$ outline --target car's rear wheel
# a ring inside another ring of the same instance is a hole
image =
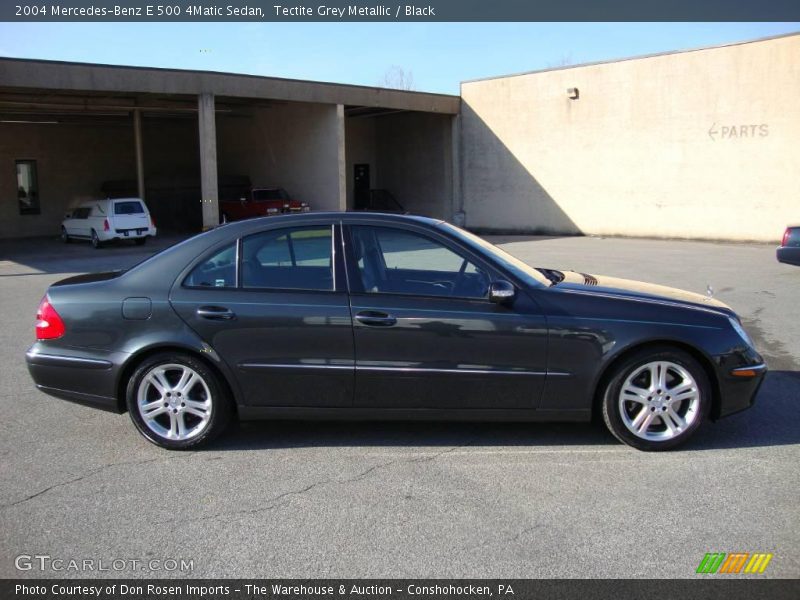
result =
[[[630,356],[617,365],[604,389],[602,407],[604,420],[611,433],[624,443],[642,450],[664,450],[673,448],[687,441],[701,425],[709,413],[711,402],[711,393],[707,376],[701,365],[689,354],[676,348],[662,347],[644,349]]]
[[[92,246],[96,249],[98,249],[102,247],[102,243],[99,238],[96,231],[93,228],[91,231],[91,242]]]
[[[166,449],[183,449],[194,448],[210,441],[222,432],[229,422],[231,413],[231,401],[217,375],[202,361],[187,354],[179,353],[160,353],[147,359],[136,369],[127,386],[126,400],[131,419],[138,430],[146,439]]]
[[[70,242],[70,238],[65,227],[61,226],[60,240],[64,243],[68,243]]]

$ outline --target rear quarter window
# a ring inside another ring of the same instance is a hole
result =
[[[793,227],[788,229],[788,236],[785,245],[795,247],[800,247],[800,227]]]
[[[234,242],[213,254],[194,268],[184,281],[183,285],[187,287],[203,287],[226,288],[236,287],[236,243]]]

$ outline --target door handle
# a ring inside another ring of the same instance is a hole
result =
[[[225,307],[213,306],[202,306],[197,309],[196,313],[199,317],[211,320],[230,320],[235,318],[235,313]]]
[[[372,326],[392,326],[396,324],[397,320],[395,317],[387,313],[378,311],[363,311],[355,315],[356,320],[365,325]]]

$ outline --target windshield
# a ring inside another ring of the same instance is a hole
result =
[[[550,285],[551,281],[540,272],[504,250],[469,232],[444,221],[441,225],[464,242],[478,249],[490,254],[516,277],[530,285]]]
[[[253,201],[259,201],[284,200],[288,200],[288,194],[283,189],[277,188],[275,189],[259,189],[253,190]]]

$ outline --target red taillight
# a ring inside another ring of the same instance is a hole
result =
[[[36,336],[38,340],[54,339],[63,336],[65,332],[65,327],[64,323],[54,307],[50,304],[49,297],[45,294],[38,308],[36,318]]]
[[[108,220],[109,219],[104,219],[103,227],[104,231],[109,231],[110,227]]]
[[[790,228],[787,228],[783,236],[781,246],[785,247],[788,246],[790,235]]]
[[[153,228],[157,227],[156,226],[154,219],[151,214],[150,219],[151,227]]]

